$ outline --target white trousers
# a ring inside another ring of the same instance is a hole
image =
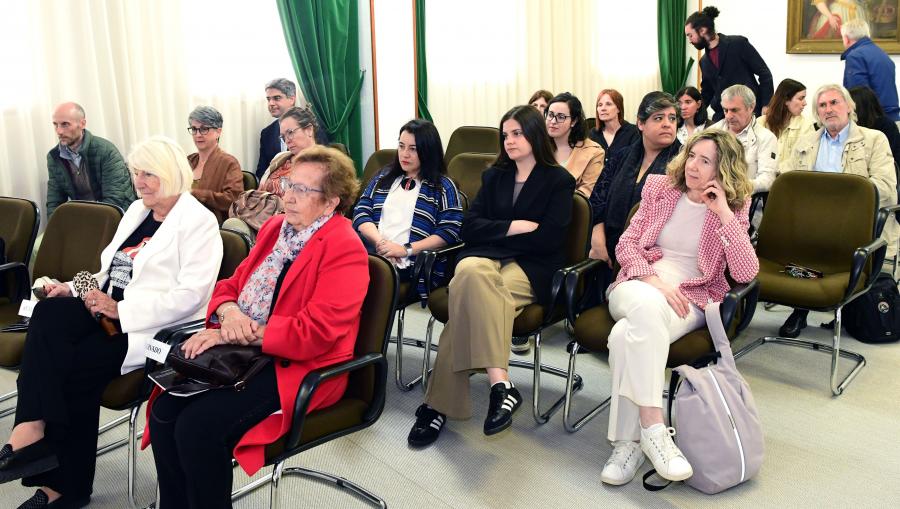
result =
[[[608,337],[609,361],[612,371],[612,381],[608,437],[609,441],[635,441],[640,439],[639,406],[662,408],[662,394],[665,382],[665,371],[670,344],[705,324],[705,315],[700,308],[692,304],[687,318],[680,318],[666,301],[662,293],[650,284],[637,280],[630,280],[618,284],[609,295],[609,309],[612,317],[617,320]]]

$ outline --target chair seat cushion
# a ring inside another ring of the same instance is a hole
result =
[[[592,352],[608,354],[608,336],[615,322],[609,312],[607,305],[603,304],[583,312],[578,318],[574,326],[574,335],[579,344],[587,348]],[[703,327],[684,336],[670,345],[667,367],[676,367],[690,362],[714,351],[712,340],[707,329]]]
[[[134,405],[141,397],[141,390],[144,380],[144,369],[141,368],[123,375],[118,376],[109,383],[103,393],[101,400],[101,406],[115,410],[124,410]]]
[[[759,300],[797,307],[813,309],[828,309],[835,308],[843,298],[849,278],[849,272],[827,273],[823,278],[811,279],[795,278],[781,272],[784,268],[784,264],[770,260],[760,258],[760,268],[758,276],[760,288],[760,295]],[[864,285],[864,278],[860,278],[856,291],[860,290]]]
[[[22,332],[6,333],[0,332],[0,366],[7,368],[15,368],[20,364],[24,348],[26,333]],[[2,327],[19,321],[18,310],[18,305],[8,302],[0,305],[0,327]]]
[[[363,400],[352,398],[345,398],[326,408],[314,411],[306,416],[301,437],[301,445],[308,443],[334,433],[344,432],[363,423],[363,416],[368,406]],[[265,451],[266,462],[268,465],[285,452],[287,436],[283,436],[275,442],[266,446]]]

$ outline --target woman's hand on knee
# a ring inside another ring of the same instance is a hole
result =
[[[50,284],[44,285],[43,289],[45,293],[47,298],[58,297],[68,297],[73,296],[67,284],[62,283],[58,284],[52,283]]]
[[[193,359],[210,348],[217,345],[225,344],[219,329],[206,329],[196,334],[195,334],[182,344],[181,346],[186,358]]]
[[[657,276],[653,275],[641,279],[641,281],[646,282],[661,292],[670,306],[680,318],[684,318],[688,316],[690,309],[690,302],[684,294],[680,291],[678,287],[673,286],[665,282]]]

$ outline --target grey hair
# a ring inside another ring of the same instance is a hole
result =
[[[816,114],[816,119],[820,124],[824,124],[823,120],[819,115],[818,109],[819,97],[824,93],[830,91],[836,91],[841,95],[850,108],[850,119],[855,122],[857,119],[855,102],[847,89],[839,84],[826,84],[818,88],[814,96],[814,107]]]
[[[841,26],[841,33],[849,39],[855,41],[865,37],[870,37],[870,28],[867,21],[857,18],[848,21]]]
[[[79,104],[73,102],[72,105],[75,110],[82,120],[86,117],[86,116],[84,108]]]
[[[287,79],[282,78],[278,78],[271,81],[266,84],[265,89],[273,88],[278,90],[283,93],[287,97],[296,97],[296,88],[295,84],[291,81]]]
[[[676,115],[680,115],[680,109],[678,104],[674,97],[669,93],[658,91],[647,93],[642,99],[637,112],[637,119],[642,122],[646,122],[654,113],[673,107],[676,111]]]
[[[316,117],[308,103],[305,107],[291,107],[280,117],[279,121],[289,118],[293,118],[302,129],[311,125],[314,127],[314,133],[318,133],[320,128]]]
[[[189,115],[189,122],[193,120],[205,126],[220,129],[223,125],[223,118],[220,112],[211,106],[197,106]]]
[[[722,91],[721,96],[721,100],[730,100],[737,97],[741,99],[746,107],[752,109],[756,103],[756,98],[754,92],[747,86],[741,84],[737,84],[729,87]]]

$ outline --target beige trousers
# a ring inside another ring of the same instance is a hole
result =
[[[608,435],[609,441],[635,441],[640,439],[639,406],[662,408],[662,394],[665,382],[665,372],[670,344],[686,334],[699,328],[705,324],[705,314],[692,303],[687,318],[680,318],[668,303],[662,293],[650,284],[637,280],[630,280],[618,284],[609,295],[609,308],[611,316],[617,321],[608,336],[609,361],[612,371],[612,381]]]
[[[465,419],[472,415],[469,387],[469,375],[474,371],[490,367],[508,369],[513,323],[515,318],[525,306],[536,301],[530,283],[522,268],[515,262],[504,263],[487,258],[469,257],[461,260],[449,285],[449,319],[441,334],[434,368],[424,402],[450,418]]]

